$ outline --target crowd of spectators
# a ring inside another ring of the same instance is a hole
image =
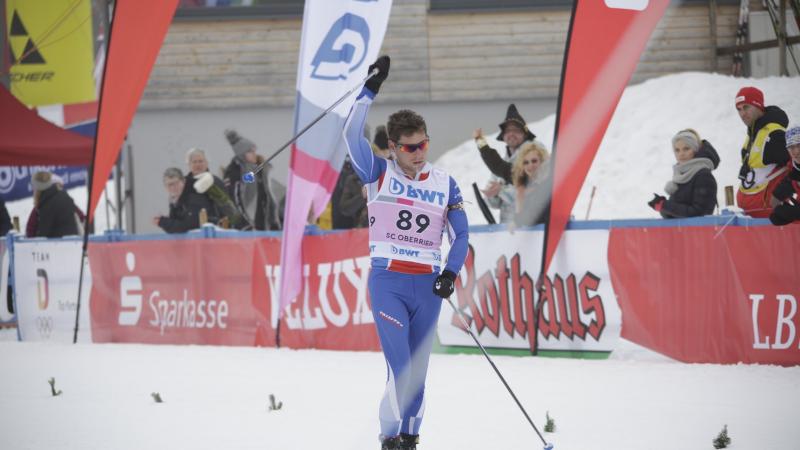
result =
[[[163,174],[163,184],[167,194],[169,213],[153,217],[153,223],[168,233],[182,233],[208,222],[222,227],[243,230],[281,230],[286,188],[271,177],[272,166],[267,164],[258,172],[254,183],[243,183],[242,174],[255,171],[265,160],[254,142],[229,129],[223,132],[234,154],[218,177],[210,172],[205,150],[191,147],[186,154],[186,172],[176,167],[167,168]],[[752,217],[767,218],[777,226],[800,221],[800,126],[789,127],[789,117],[779,106],[765,105],[763,93],[755,87],[742,87],[735,97],[735,108],[746,129],[745,140],[740,152],[739,184],[735,201],[743,213]],[[505,149],[497,150],[489,146],[481,128],[474,130],[473,137],[481,158],[492,174],[476,200],[499,212],[499,222],[514,228],[542,224],[548,215],[551,189],[551,159],[547,148],[537,140],[515,105],[510,103],[504,119],[499,125],[497,140],[505,144]],[[686,218],[713,214],[716,208],[718,187],[714,172],[720,164],[720,157],[716,149],[695,130],[688,128],[675,133],[670,142],[676,161],[672,168],[673,174],[664,187],[665,196],[656,192],[647,204],[664,218]],[[31,184],[34,195],[34,206],[28,219],[25,234],[29,237],[57,237],[82,234],[85,216],[65,190],[59,177],[49,172],[33,173]],[[351,161],[346,157],[326,211],[315,223],[323,229],[343,229],[367,227],[369,223],[367,211],[367,192],[353,169]],[[376,127],[372,144],[376,156],[392,159],[385,125]],[[12,223],[4,203],[0,200],[0,236],[12,230]]]

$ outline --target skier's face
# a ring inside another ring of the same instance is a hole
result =
[[[429,139],[424,130],[420,130],[408,135],[404,135],[396,142],[389,140],[390,148],[400,168],[408,175],[416,175],[422,168],[425,164],[427,155]]]
[[[679,139],[675,143],[673,150],[678,163],[683,163],[688,161],[694,158],[696,153],[694,149],[688,145],[685,141]]]
[[[762,110],[752,105],[743,103],[737,106],[737,111],[742,121],[746,126],[751,127],[757,119],[759,119],[763,114]]]

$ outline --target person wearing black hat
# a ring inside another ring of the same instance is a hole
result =
[[[505,157],[501,157],[498,151],[489,146],[484,137],[481,128],[476,129],[473,134],[475,140],[483,160],[492,173],[496,176],[503,179],[506,184],[512,184],[511,170],[514,158],[518,149],[527,141],[533,141],[536,136],[528,128],[524,120],[517,110],[516,106],[512,103],[508,108],[505,120],[499,124],[500,132],[497,139],[506,143],[506,153]]]
[[[518,151],[524,143],[534,141],[535,135],[528,129],[524,120],[513,103],[508,106],[505,120],[499,126],[501,131],[497,139],[506,143],[506,155],[502,158],[497,150],[490,147],[485,139],[481,128],[476,129],[473,135],[483,160],[494,176],[490,179],[486,188],[482,190],[487,200],[488,205],[496,209],[500,209],[500,223],[511,223],[514,219],[515,202],[514,198],[515,192],[512,177],[512,165],[518,155]]]

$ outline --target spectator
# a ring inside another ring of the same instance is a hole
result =
[[[190,148],[186,154],[186,159],[189,170],[184,179],[184,189],[188,197],[187,203],[194,205],[195,209],[205,208],[208,216],[208,221],[216,224],[220,223],[223,217],[233,218],[236,212],[235,207],[231,207],[232,201],[228,198],[223,181],[218,177],[210,173],[208,169],[209,164],[204,150],[197,148]],[[212,186],[205,186],[205,183],[201,183],[205,189],[201,192],[197,190],[197,181],[208,176],[212,177],[212,185],[218,187],[220,192],[226,195],[216,199],[209,194],[209,188]],[[206,172],[210,175],[203,176]]]
[[[530,226],[544,222],[547,215],[549,199],[549,186],[547,182],[549,177],[549,154],[545,148],[538,143],[532,142],[523,146],[519,151],[519,155],[514,162],[512,169],[512,177],[515,189],[515,211],[514,222],[516,226]]]
[[[281,230],[281,223],[279,217],[278,205],[272,193],[270,174],[271,166],[267,164],[256,176],[256,181],[252,183],[243,183],[242,175],[249,172],[254,172],[258,166],[264,162],[264,158],[256,154],[256,145],[251,141],[241,136],[234,130],[226,130],[225,135],[231,146],[235,155],[225,170],[224,183],[229,195],[233,200],[239,212],[244,218],[242,229],[271,230]]]
[[[791,157],[790,161],[787,165],[789,173],[776,188],[773,193],[776,200],[780,202],[773,210],[769,218],[774,225],[785,225],[794,222],[800,221],[800,126],[796,126],[787,130],[785,136],[787,151]]]
[[[694,217],[712,214],[716,205],[717,184],[712,171],[718,167],[720,159],[715,149],[706,140],[702,140],[697,132],[692,129],[686,129],[678,132],[672,139],[673,151],[677,162],[673,167],[673,178],[664,186],[669,198],[654,193],[654,198],[647,204],[666,218],[677,218]]]
[[[26,225],[26,230],[25,237],[33,237],[37,236],[38,218],[38,210],[34,207],[29,215]],[[83,227],[86,217],[83,211],[75,204],[75,212],[78,223],[78,234],[83,235]],[[54,173],[51,173],[51,177],[53,184],[57,186],[59,190],[64,190],[64,183],[62,178],[58,175]],[[90,234],[93,229],[93,224],[90,224]]]
[[[742,165],[739,172],[740,186],[737,193],[737,204],[749,216],[764,218],[769,217],[771,208],[776,204],[772,201],[772,193],[785,175],[786,167],[789,157],[785,149],[785,129],[788,124],[788,118],[785,112],[776,106],[764,106],[763,92],[754,87],[743,87],[737,94],[735,101],[736,108],[741,120],[747,127],[747,136],[741,152]]]
[[[513,160],[518,149],[526,142],[535,140],[535,136],[528,128],[524,120],[517,110],[515,104],[510,104],[507,111],[506,118],[499,126],[501,131],[497,139],[506,143],[506,155],[502,158],[497,151],[489,146],[484,137],[481,129],[479,128],[474,131],[473,136],[479,149],[482,158],[485,164],[495,176],[505,181],[506,184],[513,184],[511,172]],[[489,186],[493,191],[498,188]]]
[[[0,197],[0,236],[4,236],[13,228],[11,219],[4,200]]]
[[[164,186],[168,194],[169,208],[169,216],[155,216],[152,222],[168,233],[182,233],[199,227],[199,214],[202,206],[197,203],[193,209],[187,202],[189,195],[185,187],[185,179],[180,169],[172,167],[165,170],[163,177]]]
[[[485,189],[481,190],[485,197],[488,205],[493,208],[500,210],[500,214],[499,223],[513,223],[516,212],[516,187],[512,184],[507,184],[501,179],[493,177]]]
[[[389,140],[385,125],[379,125],[376,129],[372,147],[375,154],[380,157],[384,159],[391,159],[391,152],[389,148]]]
[[[32,177],[31,182],[34,192],[34,206],[36,210],[37,222],[35,229],[35,236],[53,238],[79,234],[79,224],[73,199],[54,182],[53,175],[49,172],[36,172]]]

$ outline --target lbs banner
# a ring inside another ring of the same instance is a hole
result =
[[[43,341],[72,342],[77,302],[79,269],[81,258],[82,243],[77,240],[53,241],[38,241],[19,242],[14,244],[14,282],[18,325],[21,341]],[[88,307],[91,277],[88,262],[84,272],[84,288],[81,300],[82,307],[79,325],[80,331],[79,342],[91,341]]]
[[[540,260],[543,231],[528,231],[471,233],[470,238],[470,251],[456,284],[455,299],[472,330],[486,347],[533,350],[537,345],[542,350],[581,351],[613,351],[620,334],[621,314],[611,285],[606,255],[608,250],[609,230],[573,230],[566,233],[543,285],[543,293],[539,299],[535,294],[535,286]],[[470,337],[464,333],[460,320],[449,307],[444,307],[440,316],[438,330],[441,343],[446,346],[475,346]],[[538,323],[534,323],[535,311],[539,307]]]

